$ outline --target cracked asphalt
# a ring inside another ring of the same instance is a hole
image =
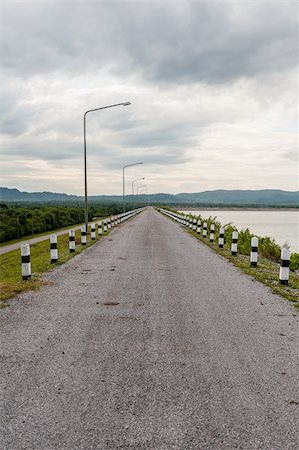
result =
[[[186,232],[182,227],[149,208],[116,229],[105,238],[68,262],[44,275],[45,283],[40,291],[21,294],[10,302],[11,306],[0,311],[1,355],[1,427],[0,448],[4,450],[141,449],[159,450],[224,449],[299,450],[298,336],[298,316],[294,307],[285,300],[271,293],[267,287],[245,275]]]

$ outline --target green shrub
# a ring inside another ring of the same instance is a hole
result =
[[[292,253],[290,259],[290,270],[292,271],[299,270],[299,254],[297,253]]]

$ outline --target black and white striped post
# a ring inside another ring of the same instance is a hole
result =
[[[290,254],[290,249],[283,247],[281,251],[281,261],[280,265],[279,282],[281,284],[288,285],[289,278],[289,274]]]
[[[112,229],[111,228],[111,220],[109,217],[107,220],[108,226],[108,230]]]
[[[256,237],[252,237],[251,242],[251,246],[250,261],[250,265],[253,267],[257,267],[258,255],[258,238]]]
[[[238,236],[238,232],[237,231],[233,231],[232,236],[231,253],[233,255],[237,255]]]
[[[189,219],[189,229],[192,229],[193,227],[193,220],[192,215]]]
[[[74,229],[71,229],[69,232],[69,249],[70,253],[75,252],[75,233]]]
[[[57,240],[57,235],[53,234],[51,235],[50,236],[50,253],[51,263],[56,263],[58,259],[58,255]]]
[[[224,227],[220,227],[219,234],[218,242],[219,248],[223,248],[224,244]]]
[[[98,222],[98,235],[101,236],[102,236],[103,232],[102,226],[102,222]]]
[[[25,243],[23,244],[21,244],[21,252],[22,272],[22,276],[23,280],[28,280],[31,276],[31,272],[30,253],[30,248],[29,244]]]
[[[212,243],[214,242],[215,226],[214,224],[211,224],[210,229],[210,242]]]
[[[107,230],[107,222],[105,219],[104,224],[104,229],[103,227],[104,234]]]
[[[196,225],[197,221],[195,217],[193,219],[193,231],[196,231]]]
[[[86,230],[86,225],[84,224],[81,228],[81,243],[82,245],[86,245],[87,241]]]
[[[197,234],[200,234],[201,232],[201,223],[200,218],[197,222]]]
[[[115,220],[113,215],[111,218],[111,227],[113,228],[115,225]]]
[[[207,222],[204,222],[203,225],[203,238],[206,238],[207,236]]]
[[[96,230],[95,223],[91,223],[91,239],[94,240],[96,239]]]

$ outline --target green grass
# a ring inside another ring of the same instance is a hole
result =
[[[73,254],[69,252],[69,239],[67,234],[58,237],[58,259],[57,263],[51,264],[50,259],[50,249],[49,240],[30,245],[31,255],[31,265],[32,275],[30,280],[26,281],[22,280],[21,265],[21,255],[19,249],[12,251],[0,256],[0,308],[8,305],[7,299],[14,297],[17,294],[26,291],[39,289],[44,282],[41,279],[41,274],[55,267],[64,263],[95,243],[100,239],[92,240],[89,238],[87,245],[80,245],[80,230],[76,230],[76,250]],[[108,235],[110,230],[103,234]]]

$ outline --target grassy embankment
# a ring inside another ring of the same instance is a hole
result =
[[[46,282],[41,280],[41,274],[55,267],[64,263],[77,254],[78,254],[98,241],[100,239],[92,240],[89,238],[87,245],[80,245],[80,230],[77,230],[75,235],[76,243],[76,249],[75,253],[69,253],[69,239],[68,234],[60,236],[58,236],[58,253],[59,258],[57,263],[51,264],[50,259],[50,249],[49,240],[30,245],[31,253],[31,262],[32,276],[30,280],[26,281],[22,281],[21,264],[21,255],[19,249],[0,256],[0,308],[8,306],[7,300],[19,293],[26,291],[39,289]],[[106,231],[103,236],[108,235],[111,231]]]
[[[188,232],[205,244],[218,254],[227,259],[236,266],[243,272],[255,279],[270,287],[273,292],[281,296],[294,303],[295,307],[299,308],[299,254],[292,252],[290,264],[290,276],[288,285],[281,285],[279,282],[279,274],[281,247],[272,239],[268,237],[259,237],[259,248],[258,265],[256,268],[250,266],[251,237],[254,236],[248,229],[239,231],[238,242],[238,254],[234,256],[231,253],[231,248],[232,232],[237,229],[230,224],[225,225],[225,241],[224,248],[219,248],[218,244],[219,230],[222,225],[217,219],[217,217],[212,217],[206,218],[199,216],[193,216],[189,213],[188,216],[192,217],[200,218],[201,222],[207,222],[208,228],[207,237],[203,239],[202,231],[200,235],[188,228]],[[212,244],[209,239],[209,232],[211,223],[215,223],[215,238]],[[175,209],[170,211],[178,213]]]

